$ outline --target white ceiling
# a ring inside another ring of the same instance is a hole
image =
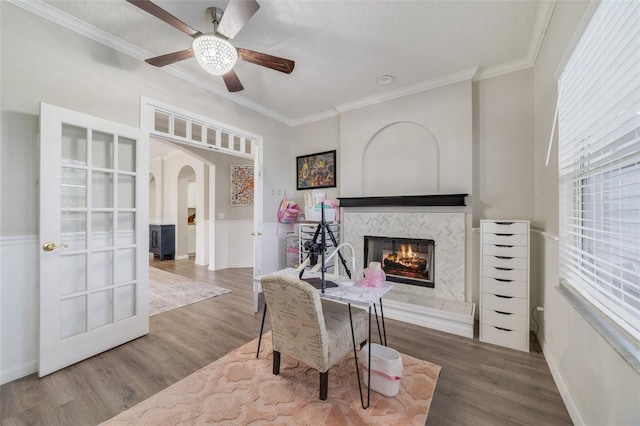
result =
[[[295,60],[296,65],[292,74],[288,75],[239,60],[234,68],[246,90],[231,94],[227,92],[221,77],[211,76],[201,69],[194,58],[157,70],[171,72],[198,83],[206,90],[221,94],[291,125],[299,124],[330,116],[352,107],[468,78],[480,79],[532,66],[553,9],[554,1],[500,0],[391,1],[371,0],[258,0],[261,7],[231,43],[237,46]],[[82,1],[78,0],[46,0],[39,3],[40,14],[57,21],[116,47],[140,59],[186,49],[192,45],[190,37],[123,0]],[[157,4],[195,29],[205,33],[213,30],[205,13],[206,8],[213,6],[224,8],[228,0],[156,0]],[[388,85],[377,84],[376,79],[383,75],[393,75],[396,81]],[[26,8],[34,9],[33,1],[10,0]]]

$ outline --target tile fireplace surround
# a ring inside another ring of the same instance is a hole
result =
[[[394,289],[385,296],[383,308],[386,317],[467,337],[473,337],[474,303],[465,301],[465,213],[461,212],[393,212],[385,211],[381,212],[361,211],[357,208],[343,208],[342,227],[343,240],[354,247],[357,266],[362,267],[364,260],[364,236],[398,237],[434,240],[436,245],[435,254],[435,289],[400,283],[394,283]]]

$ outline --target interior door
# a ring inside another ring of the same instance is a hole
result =
[[[141,130],[46,104],[41,104],[40,121],[40,341],[39,376],[43,376],[148,333],[148,138]]]
[[[263,163],[262,142],[255,142],[254,161],[254,200],[253,223],[254,230],[252,233],[253,237],[253,277],[257,278],[262,275],[263,265],[261,256],[262,246],[264,240],[263,233],[263,172],[262,174]]]

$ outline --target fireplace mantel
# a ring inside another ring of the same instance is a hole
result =
[[[366,207],[389,206],[466,206],[465,197],[469,194],[435,194],[433,195],[390,196],[362,197],[337,197],[340,202],[340,207]]]

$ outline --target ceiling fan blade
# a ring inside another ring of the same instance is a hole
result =
[[[230,0],[223,14],[217,29],[217,32],[230,39],[233,39],[253,15],[254,15],[261,6],[254,0]]]
[[[263,53],[241,48],[237,48],[240,59],[281,72],[289,74],[292,72],[295,66],[295,62],[291,60],[286,59]]]
[[[184,50],[163,55],[151,58],[145,60],[147,63],[158,67],[162,67],[185,59],[192,58],[194,55],[193,48],[188,49]]]
[[[125,0],[154,16],[162,20],[177,29],[192,37],[196,37],[201,34],[200,32],[195,30],[177,18],[155,4],[148,0]]]
[[[235,92],[242,91],[244,88],[241,83],[237,75],[233,69],[222,76],[225,83],[229,92]]]

